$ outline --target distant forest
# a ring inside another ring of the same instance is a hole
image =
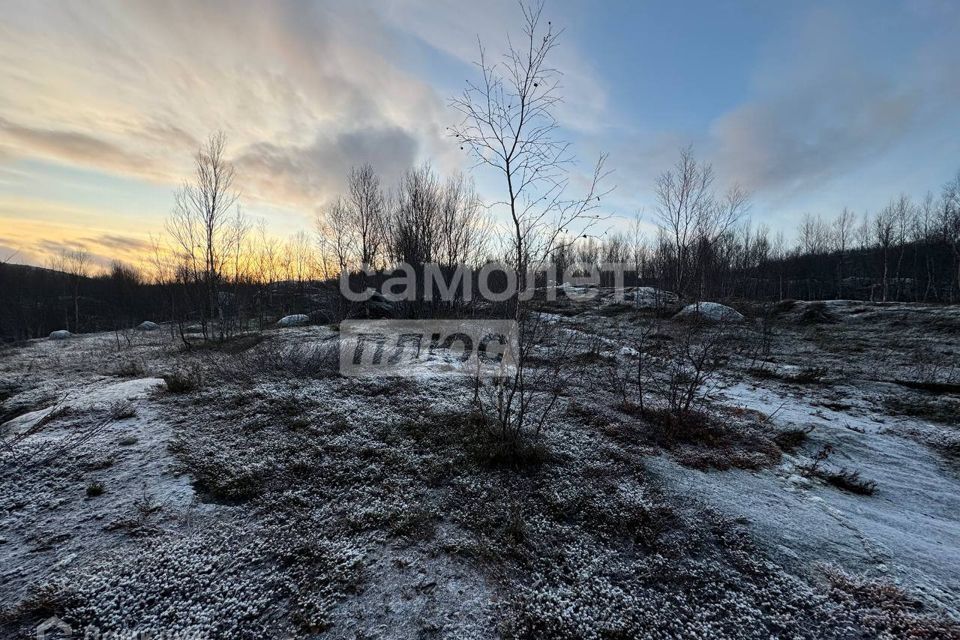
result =
[[[533,224],[523,228],[522,253],[509,233],[498,234],[469,179],[459,174],[444,179],[426,165],[409,170],[394,189],[387,189],[371,166],[356,167],[348,175],[348,189],[317,217],[314,237],[301,232],[283,244],[248,222],[236,206],[232,166],[223,158],[224,136],[217,134],[196,154],[196,176],[176,193],[174,210],[167,222],[167,246],[156,247],[151,263],[140,269],[116,262],[106,272],[94,274],[90,255],[82,248],[63,252],[45,268],[0,263],[0,337],[7,342],[42,337],[59,328],[77,332],[130,329],[142,321],[171,322],[171,326],[198,325],[205,338],[223,338],[238,332],[262,329],[288,313],[312,314],[315,321],[336,322],[355,311],[339,297],[336,278],[343,271],[358,274],[360,265],[371,265],[376,275],[357,275],[361,286],[377,285],[401,263],[419,269],[432,262],[448,273],[459,266],[475,268],[494,261],[512,270],[518,262],[533,272],[555,267],[560,274],[598,272],[604,263],[626,264],[625,286],[652,286],[676,292],[683,301],[714,300],[850,299],[948,304],[960,302],[960,176],[917,202],[900,195],[876,213],[858,215],[847,209],[831,220],[804,215],[792,246],[765,226],[753,227],[747,218],[748,195],[735,188],[724,193],[714,191],[712,166],[698,162],[690,149],[682,150],[675,166],[661,174],[656,185],[655,234],[649,234],[638,216],[627,232],[603,232],[604,217],[578,209],[577,215],[593,220],[582,232],[544,234]],[[472,310],[439,305],[429,309],[397,306],[397,314],[464,313]],[[601,274],[600,283],[609,286],[614,280],[610,272]],[[541,247],[543,259],[533,259],[530,247]],[[594,191],[583,202],[601,200]]]

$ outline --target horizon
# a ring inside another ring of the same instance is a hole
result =
[[[101,268],[114,259],[137,265],[146,253],[150,235],[162,235],[177,186],[189,176],[193,153],[212,131],[225,130],[245,212],[283,239],[301,231],[313,234],[313,217],[344,188],[349,167],[369,161],[391,188],[406,168],[428,161],[443,175],[462,170],[472,175],[485,202],[498,200],[496,178],[472,167],[445,130],[460,120],[448,103],[476,73],[477,39],[496,52],[519,27],[514,1],[478,6],[401,0],[386,5],[343,3],[217,4],[6,3],[0,57],[6,97],[0,110],[0,259],[42,266],[63,249],[83,246]],[[960,167],[960,111],[952,108],[960,94],[960,51],[950,42],[960,26],[960,5],[935,1],[771,4],[745,0],[734,5],[692,2],[683,5],[616,3],[594,12],[586,2],[547,1],[544,17],[563,30],[554,64],[565,75],[557,120],[579,159],[573,178],[579,180],[599,154],[608,152],[614,190],[604,203],[608,231],[622,230],[638,210],[652,223],[655,177],[674,163],[679,149],[692,145],[698,157],[713,164],[720,184],[739,183],[751,192],[750,220],[793,237],[804,213],[832,218],[847,206],[861,216],[904,192],[916,201],[952,178]]]

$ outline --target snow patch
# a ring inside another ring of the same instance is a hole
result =
[[[698,302],[685,307],[675,315],[674,319],[684,319],[697,318],[714,322],[740,322],[744,320],[744,316],[734,309],[728,306],[719,303],[711,302]]]

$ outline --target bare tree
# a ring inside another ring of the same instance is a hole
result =
[[[873,234],[873,229],[870,215],[868,211],[864,211],[859,224],[855,230],[855,235],[858,248],[862,251],[867,249],[871,246]]]
[[[699,164],[693,155],[692,148],[681,149],[680,158],[673,169],[666,171],[659,176],[656,183],[657,215],[664,230],[672,245],[674,263],[672,285],[673,290],[682,296],[686,290],[690,266],[690,252],[696,237],[698,223],[713,206],[711,189],[714,178],[712,166]]]
[[[604,166],[605,156],[600,157],[584,197],[570,197],[568,171],[573,161],[569,143],[559,137],[554,109],[560,101],[559,72],[548,64],[548,57],[557,45],[561,31],[554,31],[550,22],[542,24],[543,2],[521,4],[523,19],[523,44],[515,47],[511,40],[501,63],[490,61],[481,43],[478,65],[482,76],[481,82],[469,81],[462,95],[452,100],[452,106],[464,116],[461,123],[451,128],[452,135],[479,165],[490,167],[503,177],[506,199],[498,203],[508,209],[511,222],[511,262],[521,281],[530,270],[542,266],[567,229],[580,226],[578,237],[599,218],[593,214],[603,194],[598,191],[601,180],[607,175]]]
[[[915,208],[907,194],[902,194],[891,203],[894,223],[894,242],[899,248],[895,275],[896,287],[896,298],[901,300],[902,290],[901,270],[910,231],[914,223]]]
[[[881,250],[882,260],[882,301],[887,302],[889,289],[889,253],[894,243],[896,222],[894,207],[892,202],[875,215],[873,228],[874,240]]]
[[[941,199],[941,227],[944,240],[952,249],[956,268],[954,284],[951,291],[960,293],[960,170],[957,175],[943,187]]]
[[[314,258],[309,237],[304,231],[299,231],[292,236],[288,241],[285,249],[291,256],[290,264],[291,264],[289,275],[291,280],[295,281],[301,287],[312,278],[315,272]]]
[[[317,239],[320,249],[322,270],[326,278],[334,277],[347,270],[351,263],[351,255],[353,243],[353,231],[350,221],[351,216],[348,203],[341,197],[337,197],[318,214],[315,226]],[[335,263],[336,271],[331,268],[331,262]]]
[[[441,222],[444,204],[444,196],[440,179],[427,163],[404,173],[398,186],[396,208],[389,222],[390,232],[390,252],[395,260],[418,268],[439,258],[441,250]]]
[[[278,270],[278,255],[279,251],[276,238],[268,235],[266,221],[262,219],[257,222],[256,237],[256,245],[251,251],[253,255],[253,278],[256,288],[256,302],[258,327],[261,331],[266,323],[266,311],[269,305],[272,287],[276,279]]]
[[[733,186],[720,198],[713,190],[715,176],[712,165],[698,162],[691,147],[680,150],[680,157],[674,167],[660,174],[656,182],[657,216],[671,245],[673,266],[672,287],[681,296],[688,295],[692,281],[699,280],[701,297],[703,290],[704,260],[715,244],[737,221],[748,209],[749,195],[737,185]]]
[[[922,246],[924,250],[920,252],[914,252],[918,259],[922,258],[925,281],[925,285],[922,296],[917,290],[917,300],[926,301],[931,294],[935,294],[936,290],[934,285],[935,275],[935,260],[930,249],[935,239],[935,218],[936,208],[934,195],[932,191],[928,191],[917,207],[911,234],[911,240],[917,247]]]
[[[438,258],[441,265],[448,268],[464,265],[474,266],[480,263],[487,252],[492,229],[492,224],[483,207],[472,180],[458,172],[446,181],[444,188],[440,219]]]
[[[627,236],[619,232],[615,232],[607,237],[603,244],[603,261],[610,264],[623,264],[628,262],[630,258],[630,248]]]
[[[787,256],[787,246],[783,230],[779,230],[775,236],[772,247],[771,255],[777,264],[777,277],[778,283],[777,300],[784,300],[783,263]]]
[[[590,236],[584,236],[579,239],[574,246],[575,264],[581,274],[588,274],[597,268],[601,259],[601,247],[594,237]]]
[[[72,249],[62,249],[50,262],[50,267],[55,270],[63,272],[69,275],[70,291],[72,300],[73,316],[73,331],[80,332],[80,314],[79,310],[80,290],[81,283],[89,274],[91,263],[91,257],[89,253],[84,247],[77,246]],[[69,329],[69,321],[67,325]]]
[[[226,136],[222,131],[211,135],[194,157],[194,175],[191,181],[185,181],[175,195],[175,207],[167,221],[167,230],[177,247],[183,266],[194,281],[203,282],[205,299],[199,310],[204,337],[209,338],[208,321],[215,314],[223,317],[220,292],[221,268],[229,253],[231,241],[230,214],[239,197],[233,186],[235,173],[233,165],[225,158]]]
[[[561,33],[554,30],[550,21],[543,25],[543,2],[522,4],[523,38],[518,46],[509,40],[502,62],[490,60],[481,42],[478,66],[482,78],[477,82],[469,81],[462,95],[452,100],[452,106],[464,117],[450,131],[461,147],[475,159],[478,165],[490,168],[503,179],[505,199],[497,204],[508,210],[510,222],[509,261],[517,276],[517,293],[511,298],[512,313],[519,325],[517,366],[511,375],[499,378],[492,391],[490,403],[479,408],[493,419],[502,440],[517,441],[529,420],[537,434],[554,402],[546,401],[544,412],[531,419],[531,389],[527,375],[527,360],[542,324],[537,317],[528,317],[519,292],[526,288],[528,272],[541,269],[558,246],[584,233],[599,217],[594,213],[601,199],[600,184],[607,173],[604,167],[605,155],[598,160],[583,197],[569,196],[569,171],[574,160],[569,143],[560,137],[554,111],[560,100],[559,73],[548,61]]]
[[[832,234],[834,249],[838,252],[837,273],[837,298],[843,298],[843,288],[844,268],[846,259],[846,255],[852,243],[852,239],[856,217],[854,213],[845,206],[833,223],[833,234]]]
[[[647,239],[643,227],[643,218],[642,213],[638,211],[631,221],[628,237],[629,247],[631,257],[633,264],[633,268],[636,275],[638,286],[643,277],[647,263],[649,259],[649,248],[647,245]],[[637,300],[639,305],[639,296]]]
[[[381,255],[386,211],[386,200],[379,178],[370,163],[351,169],[348,180],[349,201],[351,205],[349,220],[357,245],[359,265],[363,267],[375,267]]]
[[[244,306],[241,302],[241,297],[245,289],[244,285],[250,280],[252,273],[252,266],[250,262],[249,247],[244,246],[251,227],[251,222],[238,205],[234,216],[230,217],[226,231],[225,263],[224,271],[231,270],[229,280],[232,284],[230,302],[230,311],[227,315],[222,313],[220,318],[222,335],[228,336],[237,331],[243,331],[245,327]]]
[[[804,254],[814,256],[823,254],[828,251],[830,245],[830,241],[829,229],[819,215],[815,216],[809,213],[805,213],[802,219],[800,229],[800,237],[801,249]]]

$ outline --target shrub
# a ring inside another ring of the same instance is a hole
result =
[[[156,502],[152,493],[148,491],[145,483],[142,488],[142,492],[141,497],[134,501],[134,507],[136,514],[136,522],[139,527],[145,527],[153,514],[160,510],[162,506]]]
[[[134,378],[143,375],[145,370],[143,366],[138,362],[133,360],[129,360],[118,365],[113,374],[118,377],[125,377]]]
[[[180,394],[181,393],[188,393],[198,389],[201,385],[201,375],[198,369],[190,371],[179,370],[162,376],[170,393]]]
[[[822,475],[826,482],[833,486],[858,495],[873,495],[876,489],[876,482],[862,479],[858,471],[850,471],[846,469],[842,469],[837,472],[822,473]]]
[[[496,468],[506,468],[516,470],[529,469],[539,467],[550,459],[550,452],[546,445],[538,439],[526,437],[510,442],[502,440],[485,433],[473,449],[474,458],[479,463]]]
[[[936,611],[925,611],[923,603],[912,597],[890,581],[883,579],[868,579],[848,574],[838,568],[827,565],[822,567],[829,586],[832,599],[849,606],[859,609],[866,637],[926,639],[956,638],[960,629],[955,621]]]
[[[810,464],[799,466],[798,468],[803,475],[807,477],[818,476],[819,478],[821,472],[820,465],[828,459],[833,454],[833,447],[827,443],[821,447],[814,456]]]
[[[109,412],[112,419],[117,420],[126,419],[134,417],[137,415],[137,410],[134,404],[127,400],[122,400],[113,403],[110,407]]]
[[[827,308],[823,302],[812,302],[807,305],[798,316],[797,321],[802,324],[819,324],[834,323],[838,321]]]
[[[212,362],[218,375],[230,380],[252,380],[254,376],[261,376],[265,375],[278,378],[312,378],[319,379],[339,376],[340,354],[338,338],[309,344],[287,344],[277,339],[268,339],[245,351],[233,354],[229,357]]]
[[[917,394],[908,393],[887,396],[883,402],[886,409],[893,414],[910,416],[950,425],[960,423],[960,399],[947,396],[931,396],[927,394]]]
[[[104,485],[100,482],[95,481],[89,483],[86,488],[86,493],[87,497],[96,497],[102,495],[104,492]]]
[[[813,431],[813,426],[802,428],[793,428],[777,433],[774,437],[774,441],[780,449],[788,453],[792,453],[801,447],[803,443],[807,440],[808,435]]]
[[[797,373],[787,376],[785,379],[792,382],[804,384],[817,383],[821,383],[828,373],[827,367],[804,367]]]
[[[802,384],[823,383],[829,372],[826,367],[805,367],[795,372],[780,370],[762,365],[749,368],[748,371],[756,377],[764,379],[776,379],[794,383]]]
[[[73,410],[69,405],[62,404],[58,404],[36,422],[33,429],[38,429],[62,417],[70,415]]]
[[[648,410],[643,414],[649,422],[654,440],[662,444],[670,445],[677,442],[694,443],[710,445],[716,444],[720,432],[712,425],[708,415],[698,411],[688,411],[679,415],[674,411],[665,408]]]
[[[649,407],[648,396],[659,406],[664,407],[673,415],[666,427],[681,426],[690,420],[696,421],[696,414],[701,412],[708,396],[721,385],[720,374],[734,352],[731,336],[725,328],[704,323],[695,323],[687,326],[670,341],[653,341],[653,325],[647,328],[632,346],[638,354],[636,374],[637,384],[637,402],[642,412]]]

